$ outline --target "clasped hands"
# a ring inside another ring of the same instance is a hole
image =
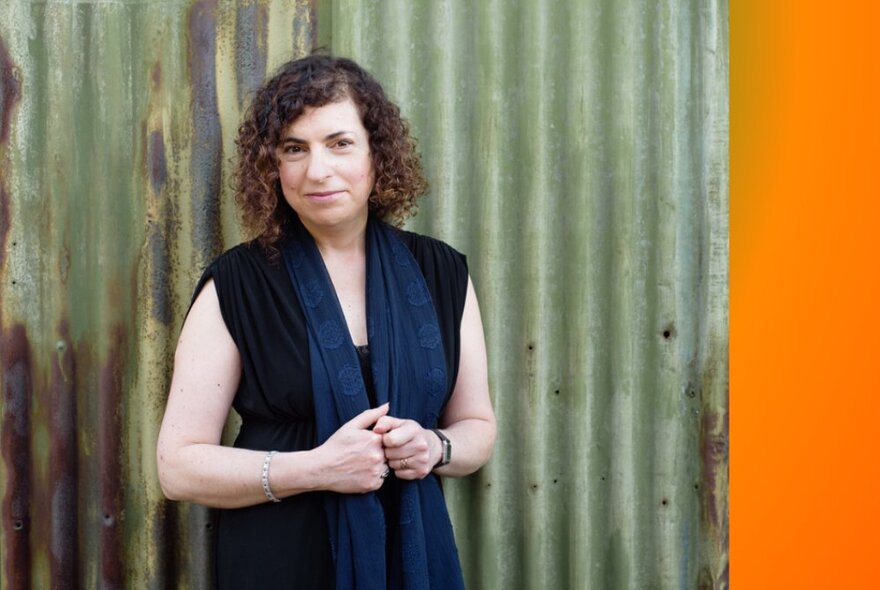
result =
[[[375,490],[381,487],[388,469],[393,470],[397,478],[407,480],[418,480],[428,475],[440,459],[442,451],[439,439],[432,431],[425,429],[414,420],[398,418],[388,415],[389,403],[367,410],[356,416],[339,428],[318,450],[323,453],[327,461],[328,489],[343,493],[362,493]]]

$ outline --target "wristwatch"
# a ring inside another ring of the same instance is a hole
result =
[[[450,463],[451,459],[452,446],[450,440],[438,429],[431,429],[440,439],[442,448],[441,460],[436,464],[434,468],[445,466]]]

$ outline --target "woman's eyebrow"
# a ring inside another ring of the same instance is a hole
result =
[[[323,138],[323,141],[327,141],[352,132],[346,130],[342,130],[329,134]],[[291,136],[283,138],[282,142],[289,142],[305,144],[308,143],[306,140]]]

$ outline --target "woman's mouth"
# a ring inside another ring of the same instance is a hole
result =
[[[322,192],[311,192],[306,194],[306,198],[307,197],[311,199],[320,201],[329,200],[333,198],[341,193],[341,191],[324,191]]]

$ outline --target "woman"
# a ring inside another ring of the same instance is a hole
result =
[[[478,470],[489,458],[495,438],[495,420],[488,392],[485,344],[479,309],[463,256],[440,241],[394,228],[413,212],[424,186],[419,160],[405,122],[374,79],[351,60],[315,55],[286,64],[257,94],[239,131],[236,199],[245,225],[257,238],[227,251],[210,265],[199,282],[177,346],[173,379],[157,447],[160,481],[166,497],[217,507],[216,576],[220,588],[463,588],[459,562],[437,475],[462,476]],[[220,446],[221,432],[231,406],[243,417],[234,448]]]

